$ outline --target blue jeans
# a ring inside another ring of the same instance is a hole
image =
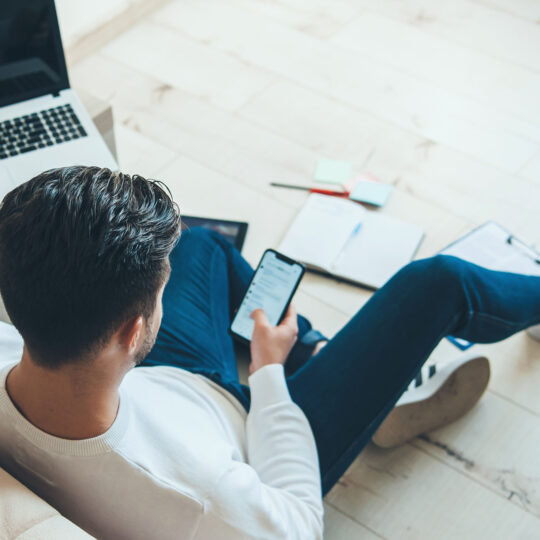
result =
[[[302,408],[311,425],[319,455],[323,494],[329,491],[367,443],[440,340],[448,334],[477,343],[496,342],[532,325],[540,323],[540,278],[487,270],[453,257],[441,255],[408,264],[380,289],[319,353],[311,357],[313,344],[301,341],[304,336],[312,336],[310,323],[299,315],[299,339],[287,360],[289,374],[287,382],[292,399]],[[239,382],[236,361],[235,344],[228,333],[231,317],[243,298],[253,270],[232,245],[216,233],[194,228],[185,232],[170,256],[172,272],[163,297],[163,320],[154,346],[142,366],[173,365],[206,376],[233,394],[249,411],[250,389]]]

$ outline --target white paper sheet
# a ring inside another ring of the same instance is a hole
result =
[[[419,227],[370,211],[351,201],[317,194],[311,194],[277,250],[310,266],[324,270],[332,275],[374,288],[380,287],[396,272],[411,260],[423,236],[423,232]]]
[[[508,243],[509,232],[499,225],[493,222],[488,222],[445,249],[441,253],[455,256],[493,270],[527,274],[540,276],[540,265],[534,261],[539,255],[518,240],[514,239],[513,243]]]
[[[339,253],[357,224],[361,222],[366,210],[362,207],[344,199],[317,194],[311,194],[290,228],[278,249],[282,253],[305,263],[328,271],[332,263]]]
[[[423,236],[423,232],[421,228],[381,214],[367,211],[360,231],[347,245],[341,257],[337,260],[332,268],[333,274],[374,287],[379,288],[401,268],[410,262]]]

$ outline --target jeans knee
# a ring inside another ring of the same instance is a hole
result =
[[[463,277],[468,263],[456,257],[445,255],[436,255],[436,256],[412,262],[403,268],[399,273],[408,280],[417,280],[425,286],[431,283],[437,284],[438,287],[444,286],[454,290],[456,286],[462,287]]]

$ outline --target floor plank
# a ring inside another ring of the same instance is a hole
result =
[[[477,100],[475,117],[479,117],[479,112],[494,109],[498,111],[497,117],[500,122],[504,118],[503,111],[510,113],[507,117],[508,129],[537,142],[540,114],[534,103],[534,88],[540,85],[540,74],[460,45],[426,32],[420,27],[394,20],[376,13],[364,12],[332,38],[330,42],[370,57],[374,60],[399,68],[420,79],[428,81],[446,90]],[[383,39],[386,47],[373,48],[373,38]],[[540,29],[532,24],[535,40],[540,41]],[[522,123],[516,123],[510,114],[522,119]],[[532,85],[525,89],[521,84]],[[504,81],[500,79],[504,72]]]
[[[355,3],[371,13],[375,12],[387,18],[404,23],[427,34],[433,34],[457,45],[461,45],[463,50],[480,52],[495,58],[536,71],[540,70],[540,60],[537,52],[540,47],[540,29],[534,20],[526,20],[516,17],[511,17],[499,10],[470,0],[456,0],[442,4],[434,3],[427,0],[409,0],[405,2],[398,0],[382,0],[374,3],[369,0],[360,0]],[[357,39],[362,42],[366,37],[357,35]],[[461,55],[452,55],[456,62]]]
[[[353,520],[326,502],[325,507],[325,537],[329,540],[337,540],[368,539],[385,538],[380,535],[376,534]]]
[[[529,512],[540,518],[540,462],[537,458],[537,449],[540,442],[540,427],[539,416],[527,411],[492,392],[488,392],[477,406],[459,421],[414,440],[412,444],[444,462]]]
[[[523,177],[527,178],[536,183],[540,183],[540,152],[530,160],[523,168],[520,173]]]
[[[172,150],[148,138],[136,131],[129,129],[120,123],[116,123],[114,128],[117,145],[118,161],[123,172],[130,174],[138,174],[150,178],[155,178],[157,173],[176,158],[176,153]]]
[[[476,84],[470,86],[469,94],[460,95],[452,91],[454,77],[449,77],[441,66],[441,59],[434,56],[430,66],[444,79],[435,83],[418,77],[388,63],[382,65],[374,52],[362,53],[362,46],[356,47],[354,51],[328,45],[299,32],[294,31],[252,13],[247,14],[223,1],[206,0],[198,2],[172,2],[156,13],[153,18],[165,26],[172,27],[195,40],[207,43],[244,61],[261,67],[360,109],[367,111],[417,134],[437,141],[478,157],[512,173],[535,154],[537,148],[530,136],[538,140],[540,127],[529,123],[532,107],[536,106],[536,86],[540,92],[540,77],[526,70],[513,74],[511,79],[493,89],[495,76],[500,77],[500,70],[494,69],[482,76],[490,59],[481,58],[472,65],[468,61],[465,66],[474,72]],[[504,106],[508,109],[519,108],[527,120],[516,118],[504,112]],[[486,96],[498,106],[498,123],[494,124],[492,104],[485,105]],[[465,70],[458,75],[460,80],[471,78],[471,72]],[[430,41],[425,46],[428,52],[438,48]],[[387,49],[400,48],[395,39]],[[528,94],[515,99],[518,91]],[[451,89],[443,88],[446,82]],[[391,32],[386,37],[392,39]]]
[[[254,67],[249,67],[235,59],[211,48],[206,47],[187,39],[168,29],[148,22],[143,22],[120,36],[102,49],[106,54],[120,59],[125,63],[139,70],[154,76],[162,81],[224,108],[234,110],[245,103],[269,84],[273,77]],[[171,68],[170,56],[175,58],[174,69]],[[148,47],[148,42],[152,43],[152,48]],[[215,84],[221,80],[222,84]]]
[[[291,28],[322,39],[328,38],[348,22],[363,9],[359,3],[346,0],[334,0],[330,3],[326,0],[297,0],[290,2],[283,0],[277,0],[270,2],[262,0],[232,0],[232,4],[245,10],[249,10],[271,18]]]
[[[390,451],[382,451],[370,445],[363,452],[326,499],[345,513],[377,533],[390,538],[416,539],[421,538],[454,538],[467,539],[490,538],[535,538],[540,526],[540,520],[464,476],[436,459],[426,455],[420,455],[409,445]]]
[[[540,19],[540,4],[535,0],[473,0],[475,3],[497,9],[504,14],[517,16],[533,22],[538,22]]]

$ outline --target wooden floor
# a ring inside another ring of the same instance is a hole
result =
[[[351,160],[357,172],[367,171],[396,188],[384,212],[421,225],[427,233],[418,256],[429,256],[487,218],[497,220],[531,243],[540,242],[540,1],[534,0],[212,0],[122,0],[128,11],[85,36],[71,36],[69,54],[72,85],[113,104],[121,169],[166,180],[184,213],[245,220],[250,224],[244,255],[255,264],[266,247],[276,247],[306,197],[304,193],[269,188],[269,180],[308,184],[319,156]],[[333,540],[360,538],[540,538],[540,345],[521,334],[495,346],[476,347],[491,358],[493,372],[489,390],[478,406],[459,422],[390,452],[368,446],[326,498],[326,538]],[[324,331],[332,335],[369,298],[369,292],[308,274],[297,296],[297,305]],[[458,351],[445,342],[434,353],[435,359],[456,355]]]

